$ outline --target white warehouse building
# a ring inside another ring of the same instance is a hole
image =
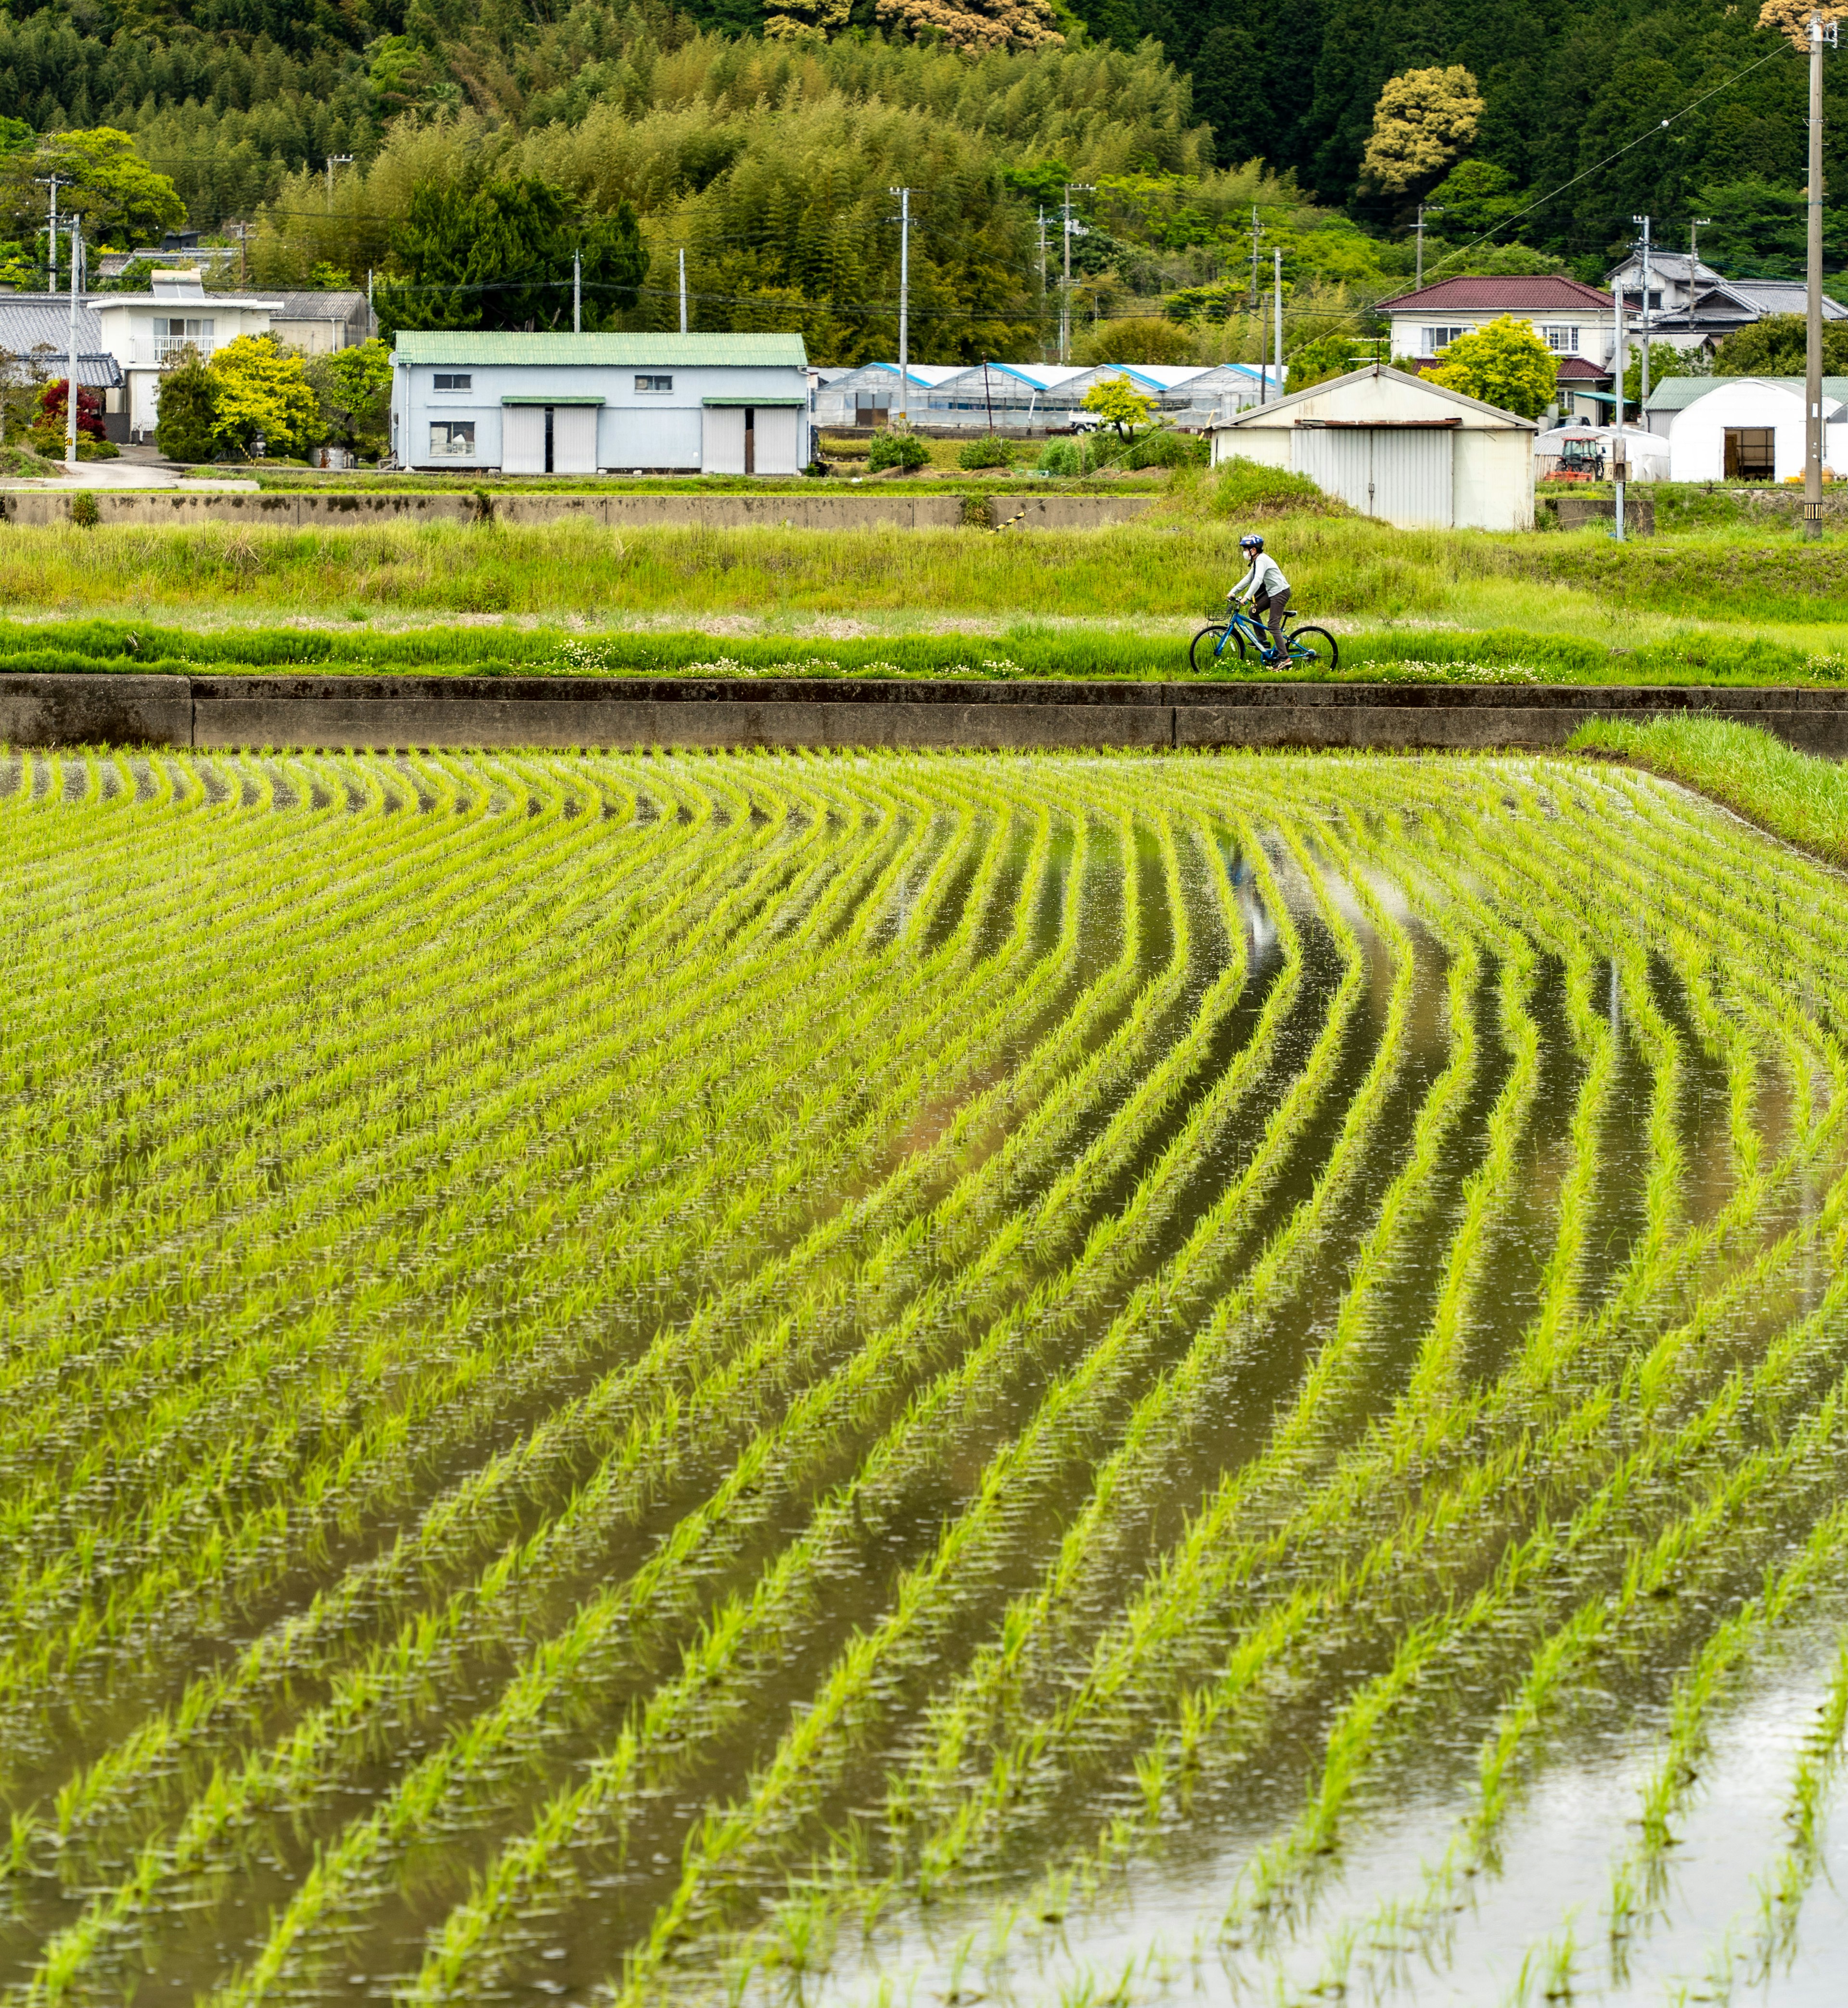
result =
[[[586,474],[601,471],[794,475],[810,460],[808,366],[801,335],[774,334],[562,334],[404,330],[396,337],[391,403],[392,447],[401,466],[435,471]]]
[[[1317,384],[1278,401],[1245,411],[1214,429],[1214,463],[1241,458],[1301,474],[1362,513],[1401,526],[1531,530],[1534,521],[1533,422],[1390,366],[1375,365]]]

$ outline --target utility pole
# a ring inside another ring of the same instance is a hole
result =
[[[1261,407],[1267,403],[1267,389],[1269,366],[1269,323],[1263,311],[1261,295],[1254,295],[1260,343],[1259,371],[1260,384],[1259,404]]]
[[[376,337],[377,332],[376,316],[373,305],[373,291],[374,274],[372,268],[368,268],[366,278],[367,324],[369,338]]]
[[[1281,247],[1277,246],[1274,249],[1274,292],[1276,366],[1278,372],[1280,399],[1284,390],[1284,349],[1283,300],[1281,270]]]
[[[688,332],[688,313],[685,249],[684,246],[680,248],[678,254],[679,321],[680,333],[684,335]]]
[[[1624,430],[1624,380],[1627,372],[1627,345],[1625,334],[1624,290],[1620,281],[1613,288],[1615,320],[1613,367],[1616,428],[1613,450],[1613,476],[1615,500],[1613,536],[1617,541],[1625,540],[1625,489],[1627,474]]]
[[[1804,534],[1811,541],[1821,536],[1823,430],[1821,395],[1822,336],[1821,287],[1823,174],[1822,52],[1825,39],[1830,47],[1837,46],[1839,31],[1832,21],[1825,29],[1818,11],[1812,11],[1808,25],[1810,67],[1807,231],[1806,430]]]
[[[1415,291],[1422,290],[1423,285],[1424,244],[1426,215],[1447,214],[1445,206],[1426,204],[1421,202],[1418,206],[1415,236]]]
[[[355,157],[350,154],[327,156],[326,164],[327,189],[327,207],[330,212],[332,207],[335,168],[337,164],[352,164]]]
[[[1713,219],[1693,217],[1691,220],[1690,232],[1690,271],[1689,277],[1691,292],[1690,304],[1691,307],[1691,291],[1698,264],[1698,233],[1700,228],[1710,224]]]
[[[1048,287],[1047,269],[1048,249],[1046,226],[1046,213],[1043,203],[1038,208],[1038,240],[1041,308],[1040,343],[1043,359],[1044,348],[1044,309]]]
[[[888,189],[900,199],[901,253],[898,345],[898,367],[899,383],[899,409],[901,416],[908,418],[908,329],[910,186]]]
[[[57,197],[59,187],[72,186],[72,182],[55,172],[49,176],[35,178],[37,185],[47,186],[50,192],[48,250],[48,290],[55,295],[58,289],[57,262],[58,209]]]
[[[73,220],[71,233],[70,296],[67,377],[67,415],[66,464],[73,468],[78,465],[78,393],[77,375],[80,267],[81,263],[80,224]]]
[[[581,249],[574,249],[573,295],[573,331],[575,335],[581,332]]]
[[[1060,320],[1059,362],[1062,364],[1069,362],[1071,278],[1071,247],[1072,235],[1083,227],[1076,224],[1072,212],[1072,197],[1074,192],[1090,192],[1095,185],[1065,183],[1062,213],[1063,254],[1062,301]]]
[[[1640,388],[1641,424],[1648,428],[1647,410],[1651,390],[1651,351],[1650,348],[1652,255],[1652,219],[1648,215],[1633,216],[1633,221],[1641,227],[1641,281],[1640,322],[1641,356]]]

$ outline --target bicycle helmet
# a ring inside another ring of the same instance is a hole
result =
[[[1264,540],[1262,536],[1256,533],[1247,533],[1240,539],[1239,547],[1242,551],[1263,552],[1264,547]]]

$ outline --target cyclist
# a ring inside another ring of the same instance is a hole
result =
[[[1291,590],[1290,584],[1274,559],[1266,555],[1263,536],[1249,532],[1241,538],[1239,549],[1250,566],[1246,574],[1228,596],[1228,603],[1251,595],[1253,609],[1262,624],[1267,618],[1271,646],[1263,653],[1266,663],[1279,661],[1284,652],[1283,624]]]

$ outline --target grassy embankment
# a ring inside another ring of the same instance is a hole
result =
[[[1571,750],[1614,755],[1698,790],[1767,830],[1836,864],[1848,865],[1848,768],[1796,751],[1765,731],[1699,716],[1657,719],[1644,723],[1606,719],[1582,726],[1570,743]]]
[[[660,652],[674,631],[694,631],[682,661],[730,658],[746,669],[818,656],[847,670],[884,662],[903,671],[1011,663],[1023,674],[1184,674],[1184,642],[1236,575],[1238,531],[1259,522],[1295,582],[1299,609],[1342,634],[1344,671],[1595,681],[1841,681],[1848,675],[1848,538],[1809,548],[1777,527],[1697,530],[1619,547],[1597,531],[1521,536],[1401,529],[1352,516],[1299,480],[1246,469],[1176,479],[1160,507],[1140,522],[1109,530],[990,534],[966,529],[850,531],[431,525],[292,530],[210,524],[196,528],[12,530],[0,540],[0,597],[17,619],[126,618],[132,625],[184,619],[189,633],[281,623],[412,628],[459,615],[507,626],[599,630],[605,668],[672,666]],[[433,667],[493,666],[496,652],[478,639],[461,652],[434,636],[417,644]],[[524,664],[546,667],[557,639],[509,645]]]

